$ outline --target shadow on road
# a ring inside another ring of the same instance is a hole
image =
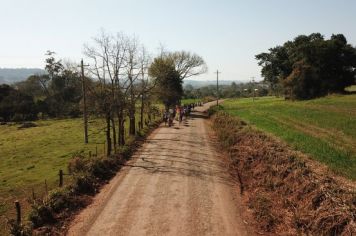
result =
[[[124,165],[133,168],[139,168],[152,174],[165,174],[171,176],[179,176],[192,177],[200,180],[204,182],[219,182],[225,185],[231,186],[235,184],[228,172],[221,170],[226,170],[226,166],[224,167],[225,163],[222,161],[211,160],[190,158],[189,156],[193,155],[197,156],[203,156],[206,154],[203,152],[190,152],[186,153],[186,155],[178,150],[167,148],[162,148],[161,151],[163,152],[158,155],[153,156],[150,152],[144,152],[140,153],[140,157],[135,164],[129,165]]]

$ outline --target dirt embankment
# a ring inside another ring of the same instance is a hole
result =
[[[219,112],[213,118],[212,123],[221,146],[228,151],[230,158],[230,168],[231,172],[241,184],[242,199],[252,210],[258,228],[265,233],[273,235],[356,235],[356,190],[354,182],[343,181],[333,175],[325,168],[303,155],[292,150],[284,144],[274,138],[252,129],[242,121],[223,112]]]

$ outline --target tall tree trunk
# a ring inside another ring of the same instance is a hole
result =
[[[116,129],[114,117],[111,117],[112,128],[113,138],[114,151],[116,154],[117,150],[117,144]]]
[[[151,103],[148,103],[148,109],[149,107],[148,111],[149,109],[148,115],[148,119],[150,123],[151,121],[151,114],[152,110],[151,107]]]
[[[111,139],[110,124],[111,119],[110,118],[110,113],[107,113],[106,116],[106,125],[107,123],[106,135],[107,151],[107,156],[110,156],[111,155],[112,147]]]
[[[118,130],[118,142],[120,146],[126,145],[125,144],[125,127],[124,123],[125,123],[123,115],[123,113],[122,108],[119,113],[118,111],[118,123],[119,121]]]
[[[130,121],[129,126],[129,131],[130,135],[135,135],[136,131],[136,126],[135,128],[136,123],[135,118],[135,109],[133,104],[133,106],[131,105],[129,112],[129,117]]]
[[[130,78],[131,83],[130,88],[130,95],[129,112],[129,120],[130,118],[129,125],[129,134],[131,135],[135,135],[136,133],[136,129],[135,124],[136,126],[135,117],[135,113],[136,109],[135,108],[136,105],[135,100],[134,87],[133,81],[131,76],[129,76]]]
[[[143,122],[144,108],[144,96],[142,93],[141,99],[141,103],[140,118],[140,129],[143,129]]]

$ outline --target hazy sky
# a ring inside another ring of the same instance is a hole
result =
[[[44,53],[48,50],[56,51],[59,58],[68,58],[78,62],[82,56],[83,44],[89,42],[93,36],[97,35],[101,28],[113,33],[121,31],[127,34],[135,34],[153,54],[158,52],[158,48],[161,42],[168,50],[189,50],[202,56],[207,61],[209,72],[198,79],[214,79],[216,75],[212,73],[218,69],[222,71],[220,79],[229,80],[249,80],[252,75],[260,79],[260,70],[253,56],[257,54],[293,38],[300,34],[309,34],[317,31],[329,38],[332,33],[343,33],[352,45],[356,46],[356,0],[267,0],[250,0],[246,1],[232,0],[125,0],[0,0],[0,67],[44,67]]]

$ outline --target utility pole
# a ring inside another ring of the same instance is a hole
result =
[[[83,58],[81,61],[81,66],[80,64],[81,70],[82,87],[83,99],[83,112],[84,130],[84,140],[86,145],[88,142],[88,122],[87,111],[86,94],[86,86],[84,72],[84,66],[90,66],[88,65],[84,65],[83,62]]]
[[[219,104],[219,88],[218,77],[219,73],[222,73],[217,70],[215,73],[217,74],[217,79],[216,84],[217,88],[216,86],[217,94],[217,107]]]
[[[251,77],[252,81],[253,97],[253,103],[255,100],[255,85],[254,87],[255,79],[254,81],[255,77]]]

